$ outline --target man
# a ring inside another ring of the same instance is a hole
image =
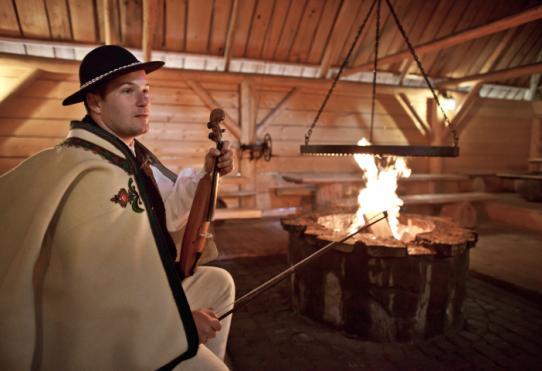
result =
[[[146,75],[163,66],[163,62],[140,62],[126,49],[110,45],[96,48],[85,57],[80,66],[80,89],[64,100],[63,105],[84,102],[88,115],[80,122],[73,121],[68,138],[56,148],[46,150],[30,158],[0,179],[0,206],[3,214],[0,229],[0,331],[0,369],[159,369],[227,369],[223,362],[230,318],[219,323],[214,310],[223,310],[232,304],[234,297],[233,281],[227,272],[214,267],[199,267],[193,276],[180,279],[174,263],[181,236],[198,182],[212,167],[215,160],[222,176],[232,170],[232,154],[226,143],[221,153],[213,148],[206,156],[204,170],[198,173],[188,168],[176,178],[135,138],[149,131],[150,90]]]

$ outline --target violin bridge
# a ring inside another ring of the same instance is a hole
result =
[[[209,239],[213,238],[213,234],[211,233],[205,232],[203,232],[199,234],[199,236],[205,238],[205,239]]]

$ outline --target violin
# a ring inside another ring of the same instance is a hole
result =
[[[206,244],[213,236],[210,232],[210,225],[213,218],[217,200],[217,192],[219,177],[220,176],[217,165],[217,159],[215,157],[211,172],[207,174],[199,181],[194,198],[181,244],[181,254],[178,269],[183,278],[193,275]],[[223,147],[222,134],[225,130],[220,127],[220,123],[225,119],[225,112],[221,109],[214,109],[210,115],[210,119],[206,126],[211,130],[208,136],[210,140],[216,143],[216,147],[220,152]]]

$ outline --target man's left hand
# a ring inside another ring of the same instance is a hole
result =
[[[233,153],[230,147],[230,141],[224,141],[221,152],[215,148],[209,150],[206,156],[205,161],[205,171],[208,173],[212,172],[215,159],[218,161],[217,166],[220,175],[223,176],[229,173],[233,170]]]

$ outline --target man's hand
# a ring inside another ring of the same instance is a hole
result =
[[[221,176],[223,176],[229,173],[233,170],[233,153],[230,147],[230,142],[224,140],[223,147],[221,152],[216,149],[210,149],[207,154],[205,160],[205,171],[208,173],[212,172],[215,159],[218,158],[218,165],[217,163],[218,170]]]
[[[200,343],[205,344],[208,340],[213,338],[216,336],[216,332],[221,329],[221,325],[215,313],[211,309],[204,308],[192,311],[192,313],[195,323],[199,337]]]

